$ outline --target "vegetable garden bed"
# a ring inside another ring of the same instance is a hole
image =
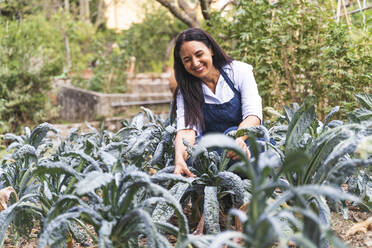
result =
[[[357,213],[370,213],[371,208],[372,120],[372,97],[368,95],[356,95],[362,107],[349,114],[349,121],[331,121],[332,115],[339,110],[335,107],[323,122],[316,118],[313,98],[307,98],[301,106],[294,104],[292,108],[286,107],[275,122],[222,135],[216,134],[205,136],[193,148],[187,145],[196,178],[187,178],[173,174],[173,141],[176,131],[173,123],[161,119],[146,108],[131,120],[122,122],[122,127],[116,134],[104,129],[97,130],[93,128],[88,133],[80,133],[72,129],[67,137],[55,146],[48,137],[48,133],[57,131],[51,124],[44,123],[32,130],[26,128],[23,136],[7,134],[3,138],[13,142],[9,145],[10,155],[3,158],[0,169],[0,190],[10,186],[16,193],[4,193],[0,199],[3,207],[0,213],[0,241],[4,242],[6,232],[13,235],[11,240],[7,239],[5,245],[20,245],[20,240],[37,236],[38,247],[65,247],[77,243],[100,247],[274,247],[331,247],[345,247],[340,237],[347,241],[362,231],[366,232],[363,242],[368,245],[371,225],[366,222],[363,227],[346,237],[340,227],[347,223],[337,218],[341,214],[355,220],[355,213],[348,208],[358,209]],[[249,135],[252,158],[248,159],[230,136],[237,137]],[[201,215],[205,216],[204,236],[191,235],[191,226],[198,222]],[[231,162],[225,155],[225,150],[234,150],[240,157],[239,161]],[[337,233],[331,229],[332,218],[334,227]],[[256,141],[255,137],[261,137],[263,141]],[[272,146],[271,139],[277,142]],[[343,186],[347,184],[347,193]]]

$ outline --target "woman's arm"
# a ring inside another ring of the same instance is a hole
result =
[[[183,139],[185,139],[191,146],[194,145],[196,138],[196,133],[194,130],[190,129],[186,129],[182,130],[178,130],[175,140],[175,165],[174,174],[184,175],[182,174],[184,174],[189,177],[196,177],[188,168],[186,162],[188,155],[185,145],[183,143]]]
[[[247,127],[256,126],[260,125],[260,120],[257,116],[253,115],[249,115],[239,124],[238,129],[247,128]],[[243,136],[242,136],[235,139],[236,143],[247,153],[248,158],[250,158],[250,152],[245,142],[248,137],[247,135]],[[235,160],[239,158],[239,156],[237,156],[235,152],[230,151],[225,155],[228,157],[232,157],[233,160]]]
[[[238,129],[238,130],[244,128],[250,127],[252,126],[256,126],[260,125],[260,120],[257,116],[253,115],[249,115],[239,124]],[[249,138],[248,137],[247,135],[244,136],[238,137],[244,141],[245,141]]]

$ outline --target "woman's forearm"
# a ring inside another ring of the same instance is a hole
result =
[[[183,143],[183,139],[184,139],[192,146],[194,145],[196,137],[195,131],[190,129],[184,129],[186,130],[182,130],[178,131],[175,140],[175,161],[186,161],[188,156],[188,154],[186,150],[186,146]]]
[[[239,124],[238,129],[238,130],[244,128],[250,127],[252,126],[256,126],[260,125],[260,120],[257,116],[253,115],[249,115]],[[248,137],[247,135],[240,137],[244,142]]]

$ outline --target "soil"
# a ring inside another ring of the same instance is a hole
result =
[[[368,218],[372,217],[372,214],[370,213],[361,212],[356,210],[351,210],[349,213],[349,219],[345,220],[340,214],[332,213],[331,215],[332,225],[332,229],[336,231],[340,238],[346,242],[350,247],[357,248],[372,248],[372,225],[369,225],[365,230],[361,229],[354,234],[350,235],[346,235],[350,228],[357,224],[367,220]]]
[[[349,247],[356,248],[372,248],[372,224],[367,226],[366,230],[362,229],[351,235],[347,235],[347,233],[354,225],[362,222],[372,217],[372,213],[367,213],[356,210],[350,210],[349,215],[349,219],[345,220],[341,214],[335,213],[331,214],[332,225],[332,229],[337,233],[339,237],[347,243]],[[21,238],[18,247],[27,248],[32,248],[37,247],[37,236],[39,231],[39,227],[36,227],[32,232],[29,240],[25,240]],[[6,248],[17,248],[9,237],[9,232],[3,246]],[[189,220],[191,220],[191,210],[189,205],[185,209],[185,213]],[[168,236],[169,241],[174,245],[176,241],[176,237],[169,235]],[[80,244],[73,242],[71,247],[77,248],[84,247]],[[177,221],[176,218],[172,216],[171,223],[176,225]],[[140,241],[142,245],[146,245],[146,240],[144,239]],[[195,226],[191,227],[191,232],[195,227]],[[92,243],[92,240],[89,240],[89,243]],[[91,247],[96,247],[94,246],[88,246]]]

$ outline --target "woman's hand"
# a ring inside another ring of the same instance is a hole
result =
[[[195,131],[191,129],[190,130],[187,129],[178,131],[175,140],[175,165],[174,174],[183,175],[187,176],[188,177],[196,177],[189,169],[185,161],[187,160],[188,154],[187,154],[185,145],[183,144],[183,140],[186,140],[191,146],[195,144],[196,135]]]
[[[249,150],[244,140],[240,137],[238,138],[236,138],[235,141],[238,145],[238,146],[242,148],[242,149],[247,155],[248,159],[250,159],[251,155]],[[239,155],[238,155],[234,152],[233,151],[229,151],[226,155],[226,157],[230,157],[234,160],[235,160],[239,159]]]
[[[191,172],[188,167],[185,161],[176,161],[175,163],[174,174],[183,175],[185,175],[187,177],[196,177],[196,175]]]

